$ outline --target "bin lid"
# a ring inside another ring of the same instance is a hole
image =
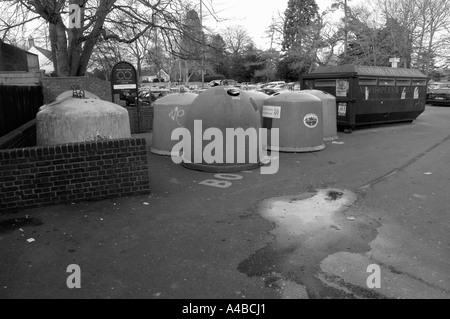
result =
[[[314,75],[335,75],[344,73],[357,75],[370,76],[387,76],[406,77],[427,78],[422,72],[417,69],[400,68],[396,68],[375,66],[367,66],[361,65],[345,64],[347,65],[332,66],[328,66],[318,67],[309,74],[303,77],[314,77]]]
[[[276,93],[264,100],[264,105],[269,105],[272,103],[277,102],[300,103],[309,102],[313,101],[314,102],[322,102],[321,99],[311,94],[307,93],[302,93],[300,94],[301,91],[281,91],[283,92]]]
[[[190,105],[198,95],[199,94],[191,93],[171,93],[159,99],[154,102],[154,106],[161,106],[166,105],[170,106],[175,105]]]
[[[297,93],[302,94],[310,94],[320,98],[322,100],[331,100],[335,101],[336,99],[337,98],[333,95],[327,92],[319,90],[311,89],[308,89],[304,90],[296,91]]]

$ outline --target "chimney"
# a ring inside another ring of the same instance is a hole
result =
[[[34,45],[34,40],[32,36],[31,35],[28,39],[28,49],[31,49]]]

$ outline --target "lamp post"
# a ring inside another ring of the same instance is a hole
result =
[[[347,0],[345,0],[344,3],[344,19],[345,27],[344,31],[345,35],[344,46],[344,50],[345,56],[347,53],[348,40],[348,36],[347,23],[348,25],[347,18]]]
[[[202,89],[204,89],[204,50],[203,43],[204,45],[203,27],[203,23],[202,4],[202,0],[200,0],[200,14],[201,38],[201,71],[202,85]]]

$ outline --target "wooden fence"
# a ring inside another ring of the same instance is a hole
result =
[[[43,105],[43,101],[42,86],[12,86],[0,85],[0,137],[8,133],[35,118],[39,107]]]

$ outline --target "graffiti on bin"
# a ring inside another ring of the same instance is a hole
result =
[[[184,126],[180,124],[179,119],[179,118],[183,117],[185,113],[184,110],[179,110],[178,107],[176,107],[169,113],[169,117],[174,121],[176,121],[179,127],[183,127]]]

